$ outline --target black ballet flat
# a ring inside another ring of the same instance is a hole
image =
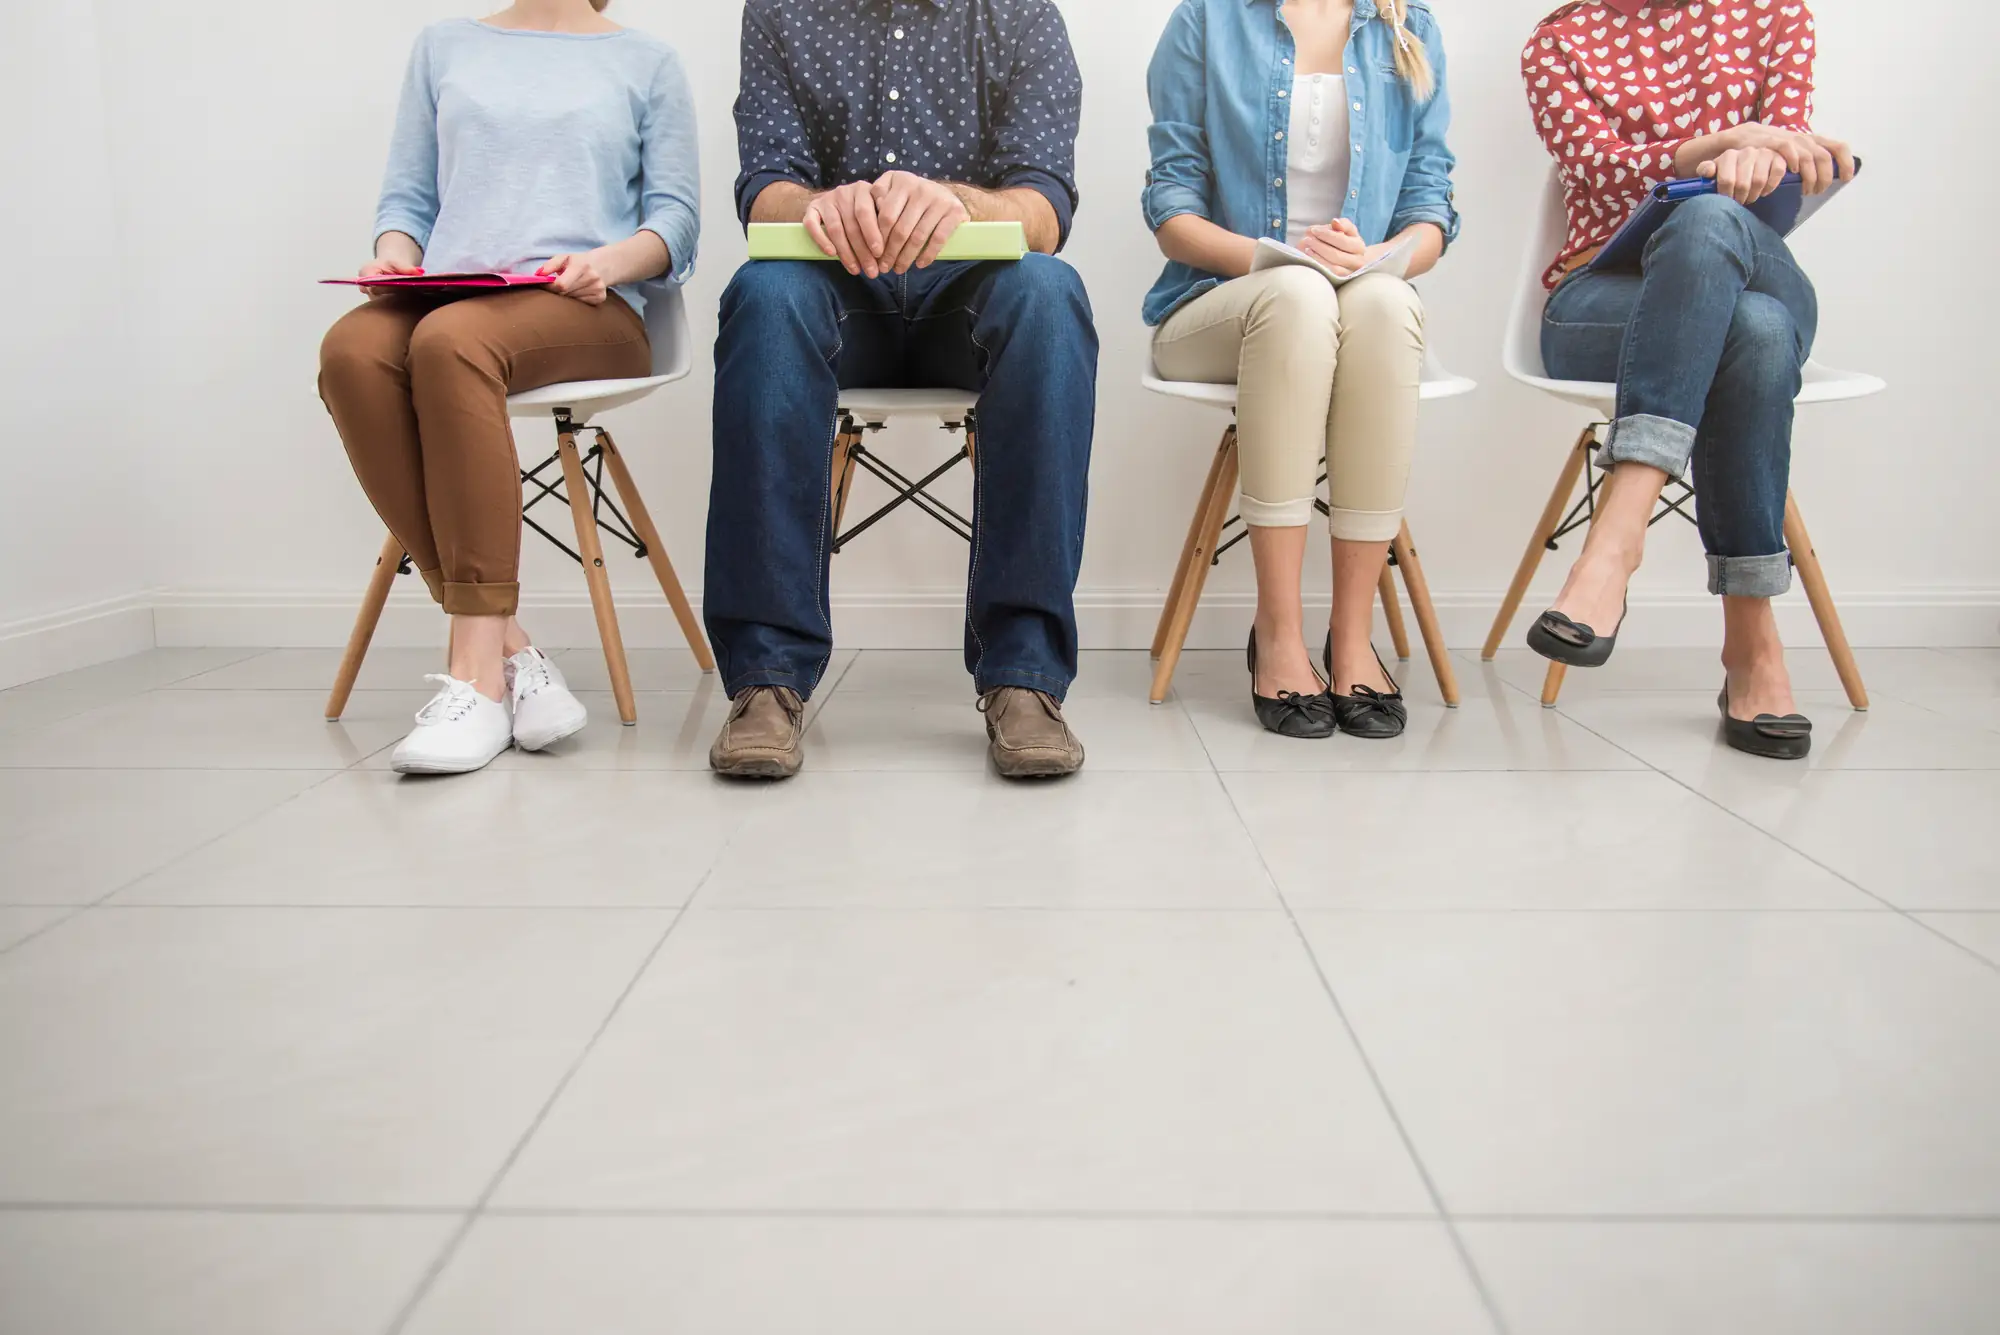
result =
[[[1807,757],[1811,749],[1813,724],[1804,715],[1794,714],[1782,717],[1764,713],[1749,721],[1736,719],[1730,714],[1728,687],[1726,682],[1717,702],[1723,717],[1725,743],[1733,749],[1759,757],[1782,760],[1799,760]]]
[[[1625,618],[1629,613],[1629,601],[1617,628],[1610,634],[1601,635],[1588,625],[1576,622],[1558,611],[1550,610],[1542,614],[1530,627],[1526,637],[1528,646],[1543,657],[1567,666],[1589,668],[1603,666],[1612,655]]]
[[[1367,740],[1388,740],[1401,736],[1407,728],[1408,710],[1399,686],[1381,659],[1378,651],[1374,651],[1377,662],[1391,688],[1388,692],[1380,692],[1368,687],[1356,686],[1353,695],[1329,695],[1338,731]],[[1333,673],[1331,658],[1332,641],[1330,632],[1323,651],[1323,660],[1330,680]]]
[[[1309,696],[1294,692],[1281,692],[1274,699],[1256,695],[1254,683],[1257,663],[1256,631],[1252,627],[1247,652],[1248,665],[1253,681],[1253,710],[1265,730],[1284,737],[1306,740],[1318,740],[1331,737],[1337,729],[1331,698],[1325,691]]]

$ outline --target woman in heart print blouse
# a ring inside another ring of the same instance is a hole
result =
[[[1601,0],[1564,5],[1542,21],[1523,53],[1523,72],[1535,125],[1561,170],[1567,202],[1568,234],[1544,279],[1552,288],[1541,333],[1545,364],[1559,378],[1619,383],[1618,407],[1602,455],[1612,483],[1557,604],[1530,628],[1529,644],[1546,657],[1575,666],[1600,666],[1611,654],[1655,505],[1668,479],[1692,475],[1712,592],[1724,599],[1725,737],[1733,747],[1779,758],[1802,758],[1810,748],[1811,723],[1796,712],[1770,599],[1790,587],[1791,565],[1784,535],[1793,409],[1818,322],[1815,292],[1780,236],[1746,209],[1796,172],[1812,194],[1856,170],[1847,145],[1811,131],[1814,21],[1803,0],[1684,0],[1680,3]],[[1585,267],[1651,189],[1664,181],[1699,176],[1715,179],[1718,193],[1681,204],[1630,271],[1607,272]]]

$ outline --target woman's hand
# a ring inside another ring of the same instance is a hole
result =
[[[363,279],[394,275],[416,275],[424,272],[420,266],[391,259],[378,258],[363,265],[356,276]],[[393,288],[364,287],[363,291],[369,298],[393,293]]]
[[[603,305],[609,293],[609,285],[602,271],[602,262],[597,252],[557,255],[537,270],[539,274],[557,276],[549,289],[559,295],[571,297],[592,306]]]
[[[1330,224],[1313,227],[1301,241],[1298,248],[1343,276],[1364,266],[1371,260],[1370,249],[1363,241],[1355,225],[1347,219],[1337,218]]]
[[[1767,197],[1779,188],[1791,166],[1785,153],[1770,147],[1730,148],[1700,167],[1700,176],[1715,180],[1718,193],[1746,205]]]

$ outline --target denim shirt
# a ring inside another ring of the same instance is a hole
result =
[[[1239,235],[1284,240],[1288,215],[1285,181],[1295,45],[1275,0],[1184,0],[1170,20],[1150,66],[1148,84],[1154,120],[1149,132],[1152,160],[1142,201],[1147,224],[1154,231],[1174,216],[1193,213]],[[1409,0],[1407,30],[1427,51],[1437,84],[1432,99],[1420,103],[1394,67],[1394,29],[1379,19],[1375,0],[1356,0],[1344,62],[1354,149],[1343,216],[1371,246],[1420,221],[1439,225],[1448,245],[1460,231],[1451,179],[1455,158],[1445,143],[1450,117],[1444,45],[1426,0]],[[1156,327],[1182,305],[1223,282],[1223,278],[1171,261],[1144,303],[1145,322]]]

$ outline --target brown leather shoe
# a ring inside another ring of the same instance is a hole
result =
[[[1077,772],[1085,762],[1085,751],[1064,720],[1061,706],[1050,694],[1019,687],[999,687],[982,698],[979,707],[987,721],[991,757],[1000,775],[1013,779],[1033,779],[1066,776]]]
[[[785,687],[754,686],[735,697],[730,714],[710,752],[711,769],[720,774],[736,778],[785,779],[798,773],[803,764],[802,743],[804,705],[797,693]]]

